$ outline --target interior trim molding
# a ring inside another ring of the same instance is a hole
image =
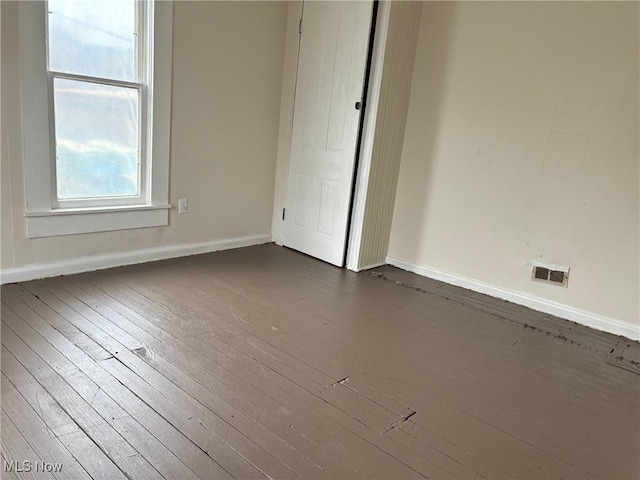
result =
[[[268,243],[272,241],[271,234],[258,235],[239,237],[200,243],[172,245],[107,254],[82,257],[44,263],[29,264],[25,266],[0,270],[0,284],[12,283],[39,279],[61,275],[67,275],[115,267],[206,253]]]
[[[531,308],[535,310],[569,320],[589,327],[616,335],[621,335],[636,341],[640,339],[640,328],[623,321],[589,312],[531,295],[509,290],[437,269],[420,265],[387,255],[386,262],[389,264],[416,274],[498,298]]]
[[[363,271],[380,267],[387,264],[385,263],[387,262],[376,262],[369,265],[358,267],[351,268],[347,267],[348,269],[353,271],[355,272],[359,272]]]

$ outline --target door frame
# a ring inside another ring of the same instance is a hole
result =
[[[371,19],[364,79],[362,97],[362,111],[360,116],[355,151],[355,155],[347,217],[347,223],[345,237],[345,246],[343,254],[342,267],[347,266],[348,253],[350,244],[350,238],[356,194],[357,182],[361,154],[361,150],[366,117],[368,109],[368,96],[376,33],[376,27],[380,0],[373,0]]]
[[[358,262],[364,219],[368,178],[371,162],[376,121],[380,96],[387,34],[389,25],[391,2],[387,0],[373,0],[372,21],[368,54],[364,104],[365,108],[361,117],[356,153],[345,252],[345,267],[352,270],[358,270]],[[283,218],[289,169],[293,122],[300,42],[299,24],[303,16],[304,0],[297,0],[288,3],[280,113],[272,225],[272,238],[275,243],[282,246],[283,234]]]

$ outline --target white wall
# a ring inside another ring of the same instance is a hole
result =
[[[638,2],[428,2],[424,3],[396,201],[389,256],[412,263],[620,321],[635,329],[639,321],[639,8]],[[571,266],[568,289],[531,282],[531,261],[535,260]]]
[[[172,208],[168,227],[35,239],[25,238],[24,197],[18,61],[17,2],[1,1],[2,41],[2,143],[1,184],[2,219],[1,226],[2,252],[0,260],[3,269],[66,259],[165,246],[188,244],[262,234],[270,236],[287,5],[283,2],[198,2],[176,1],[174,5],[173,83],[170,199],[175,206],[178,198],[189,197],[189,213],[181,216]]]

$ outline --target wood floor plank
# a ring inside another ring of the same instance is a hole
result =
[[[104,421],[80,396],[72,387],[62,380],[61,376],[54,371],[41,359],[35,354],[22,339],[9,328],[5,326],[3,318],[2,345],[20,361],[30,373],[34,375],[38,382],[66,413],[76,423],[83,429],[103,423]]]
[[[126,478],[119,468],[109,459],[76,423],[44,389],[38,382],[21,384],[15,391],[20,393],[39,416],[52,436],[60,441],[82,466],[92,479],[103,478],[107,479],[116,478]],[[11,353],[7,349],[3,349],[3,359],[2,367],[3,371],[9,362],[17,362]],[[25,415],[25,408],[19,410],[21,418]],[[13,372],[17,369],[13,367],[9,370]]]
[[[23,397],[31,407],[41,418],[51,433],[56,437],[75,432],[80,430],[79,426],[45,390],[35,378],[29,374],[26,370],[8,350],[4,348],[2,350],[2,368],[3,378],[5,374],[14,387]],[[32,382],[21,382],[28,375],[32,380]]]
[[[335,427],[338,431],[333,438],[339,440],[349,438],[348,444],[335,445],[339,452],[349,453],[350,460],[359,460],[359,455],[369,450],[368,465],[358,461],[357,470],[363,472],[370,471],[389,478],[413,476],[410,470],[405,471],[403,467],[382,451],[369,444],[362,438],[362,442],[340,423],[335,421],[330,415],[326,415],[320,411],[318,417],[313,409],[308,409],[306,403],[291,395],[288,391],[291,384],[297,385],[278,371],[273,369],[264,362],[253,357],[237,347],[220,341],[217,335],[206,334],[205,340],[210,346],[214,343],[216,347],[211,358],[216,363],[224,362],[228,359],[233,359],[228,368],[239,374],[239,370],[246,369],[254,374],[250,382],[254,384],[267,385],[262,391],[280,399],[290,397],[305,413],[303,418],[312,422],[325,430],[329,427]],[[145,310],[151,310],[155,316],[162,316],[167,313],[157,309],[151,304],[143,302]],[[358,447],[353,453],[353,457],[349,451],[349,445],[354,441]],[[282,410],[286,416],[292,412],[289,402]],[[328,447],[334,446],[334,440],[323,440],[322,444]],[[188,324],[188,319],[176,318],[169,316],[173,321],[178,323],[182,320]],[[277,392],[272,392],[273,388],[277,388]],[[333,428],[329,428],[329,432],[333,432]],[[367,467],[373,467],[372,471]],[[113,292],[114,288],[108,290]]]
[[[213,425],[222,426],[202,409],[193,404],[176,399],[170,400],[130,369],[115,359],[110,359],[102,362],[105,368],[141,398],[173,423],[180,423],[174,412],[179,412],[182,419],[190,425],[189,439],[195,439],[207,452],[217,436],[212,439],[213,433]],[[294,478],[298,476],[284,464],[278,462],[258,445],[249,443],[241,437],[240,433],[231,429],[225,429],[225,445],[238,445],[239,449],[233,451],[238,453],[257,469],[251,474],[238,469],[243,467],[237,458],[229,458],[228,462],[222,459],[220,454],[213,455],[217,461],[219,458],[222,465],[229,468],[235,477],[244,478],[255,478],[258,473],[274,475],[280,478]]]
[[[207,328],[211,322],[215,322],[217,333],[234,345],[249,346],[254,350],[256,357],[268,357],[279,365],[279,369],[285,371],[301,385],[308,389],[315,391],[333,382],[336,377],[343,378],[341,372],[332,376],[309,366],[304,361],[281,349],[255,335],[245,327],[237,328],[231,322],[231,318],[242,321],[240,317],[229,311],[230,319],[226,312],[217,312],[199,301],[196,295],[190,294],[186,297],[187,303],[182,304],[179,300],[179,296],[170,291],[161,289],[148,279],[137,276],[133,278],[131,273],[124,277],[129,280],[127,285],[163,307],[181,317],[190,317],[201,323],[201,328]]]
[[[640,376],[606,362],[621,340],[544,314],[387,267],[357,275],[272,244],[2,287],[2,388],[4,417],[15,427],[20,456],[31,446],[37,455],[54,457],[57,452],[91,478],[145,477],[154,478],[505,478],[637,478],[640,474]],[[24,425],[15,424],[24,410]]]
[[[247,371],[249,376],[246,380],[237,376],[243,368],[240,364],[225,363],[231,359],[216,351],[213,361],[205,355],[212,350],[194,336],[188,339],[189,343],[185,343],[182,339],[175,339],[169,344],[166,336],[153,340],[146,337],[145,345],[161,356],[167,359],[204,385],[213,386],[217,392],[232,390],[244,396],[259,409],[263,409],[270,414],[282,420],[283,424],[292,430],[302,432],[302,441],[296,441],[298,447],[304,448],[307,438],[315,444],[315,456],[325,455],[321,452],[325,449],[336,457],[327,468],[336,469],[336,474],[341,472],[343,477],[354,477],[356,473],[365,471],[369,463],[360,462],[356,452],[351,452],[347,446],[328,436],[316,427],[306,422],[294,421],[290,412],[282,401],[286,398],[286,392],[282,391],[278,397],[270,397],[254,385],[261,380]],[[121,313],[135,322],[140,320],[129,308],[113,302],[87,284],[83,284],[83,288],[100,297],[102,301],[107,302]],[[341,470],[341,463],[353,464],[357,470]],[[254,406],[246,409],[255,413]],[[196,350],[192,347],[198,346],[202,347]],[[237,399],[233,401],[235,405],[239,403]]]
[[[128,416],[116,419],[110,423],[119,433],[130,440],[133,447],[152,463],[157,470],[167,479],[180,478],[187,480],[200,478],[189,468],[139,423],[132,417]]]
[[[128,414],[136,414],[145,410],[145,404],[136,404],[136,398],[133,398],[112,382],[110,378],[105,378],[101,371],[96,369],[85,361],[78,365],[79,369],[86,370],[94,378],[99,378],[101,382],[101,388],[107,390],[123,404],[127,412],[118,405],[114,405],[113,401],[109,402],[108,410],[103,407],[103,418],[107,421],[115,420],[124,417]],[[106,344],[113,355],[119,355],[135,357],[122,345],[112,338],[102,329],[95,329],[93,324],[80,315],[74,314],[70,315],[76,327],[83,329],[93,338]],[[69,313],[68,307],[61,305],[53,296],[42,290],[37,290],[41,296],[37,301],[30,297],[22,295],[22,298],[45,315],[52,305],[64,312]],[[243,462],[239,457],[228,463],[237,471],[245,475],[254,475],[254,470],[247,468],[243,469]],[[216,474],[221,478],[226,478],[226,472],[218,467],[210,464],[211,472]],[[93,405],[102,390],[95,390],[95,395],[90,398]],[[70,372],[65,379],[73,381],[76,372]],[[44,301],[50,302],[50,306],[41,303]],[[84,394],[91,395],[91,391]]]
[[[330,356],[329,354],[328,356]]]
[[[303,456],[295,452],[292,447],[288,447],[270,431],[260,426],[250,419],[245,417],[232,406],[214,399],[213,395],[208,395],[208,401],[202,402],[214,412],[231,425],[239,429],[247,435],[259,441],[261,445],[268,446],[268,450],[274,450],[276,454],[292,468],[298,471],[303,475],[319,477],[328,475],[326,471],[319,469],[317,465],[307,461]],[[172,392],[178,398],[190,403],[191,397],[162,375],[157,373],[152,369],[147,369],[146,380],[153,378],[156,382],[160,382],[161,387],[156,386],[159,390]],[[53,286],[51,291],[61,299],[68,295]],[[126,319],[119,317],[118,325],[124,329],[123,320],[127,327],[138,328],[128,323]],[[210,419],[215,422],[219,429],[227,428],[225,423],[220,423],[215,415]],[[68,300],[68,304],[79,310],[79,301]],[[123,351],[118,358],[127,356],[128,352]],[[138,364],[138,370],[142,367],[139,362],[133,362]],[[130,368],[136,368],[129,363]],[[180,385],[184,387],[184,381]]]
[[[156,412],[150,409],[133,416],[142,425],[157,439],[168,448],[192,471],[201,479],[213,478],[218,479],[229,479],[234,478],[208,455],[205,451],[199,448],[178,430],[172,426],[168,427],[166,420]]]
[[[263,366],[269,366],[272,372],[276,375],[284,374],[279,369],[280,364],[272,362],[269,356],[261,356],[252,349],[250,349],[252,354],[259,355],[261,359],[257,360],[257,365],[261,374],[270,375],[269,371],[264,370]],[[416,473],[411,474],[409,469],[403,473],[403,468],[402,463],[393,465],[392,470],[383,470],[387,476],[392,476],[399,474],[404,475],[405,479],[407,475],[413,476]],[[320,411],[326,413],[327,402],[315,403],[319,399],[313,395],[306,397],[316,404],[320,406]],[[354,425],[358,431],[361,425],[349,415],[342,413],[343,419],[347,420],[347,424]],[[374,448],[371,454],[372,458],[379,458],[381,450],[377,450],[373,445],[368,445]],[[243,347],[243,343],[233,342],[233,347],[238,349],[238,351],[242,351]],[[293,382],[297,390],[302,388],[295,382]],[[361,448],[367,448],[367,443],[361,445]],[[315,394],[317,387],[312,386]],[[378,440],[385,442],[384,438]],[[307,393],[311,393],[307,390],[303,390]],[[253,357],[248,357],[255,361]],[[329,413],[328,417],[332,417]],[[364,438],[365,442],[368,439]],[[294,373],[293,377],[296,377]]]
[[[64,435],[58,438],[61,442],[72,454],[77,459],[81,462],[84,468],[90,475],[93,480],[130,480],[120,467],[116,466],[112,461],[84,432],[77,432]]]
[[[157,471],[132,448],[128,442],[106,423],[110,418],[110,410],[97,412],[94,408],[101,408],[85,400],[68,382],[69,374],[77,372],[77,367],[58,373],[52,368],[60,363],[56,354],[47,347],[48,344],[20,319],[12,314],[3,315],[3,326],[5,321],[10,322],[12,328],[3,329],[2,343],[15,356],[20,358],[26,369],[30,371],[57,402],[91,438],[108,457],[116,465],[129,475],[138,478],[161,478]],[[40,354],[46,355],[51,364],[40,358],[30,347],[36,348]],[[86,383],[91,381],[85,376]],[[28,347],[24,341],[30,342]]]
[[[267,423],[272,430],[280,435],[284,440],[291,436],[288,433],[293,431],[289,428],[277,428],[280,426],[269,421],[269,418],[264,415],[255,416],[256,408],[247,409],[246,411],[253,410],[253,414],[254,420],[261,422],[263,424]],[[299,449],[305,446],[306,437],[297,437],[292,440],[288,440],[289,444]],[[311,458],[317,457],[319,452],[323,449],[314,449],[310,444],[308,449],[304,451],[305,455]],[[67,290],[77,295],[81,295],[77,298],[83,298],[87,304],[91,304],[94,308],[98,308],[97,302],[92,299],[84,297],[75,290]],[[342,474],[342,476],[353,476],[354,470],[338,470],[335,474]],[[157,359],[155,350],[152,357],[144,358],[149,363],[151,359],[155,363],[162,360],[159,356]],[[319,462],[322,466],[326,465],[332,471],[335,465],[335,460],[331,463]],[[163,369],[162,373],[169,377],[167,369],[172,367],[169,363],[168,366]],[[101,309],[104,315],[108,315],[113,318],[113,311],[110,315],[106,309]],[[239,399],[236,397],[231,400],[234,405],[238,404]],[[179,384],[181,383],[173,377],[172,380]],[[145,342],[149,342],[149,338],[145,336]],[[132,331],[131,326],[126,329],[130,332]],[[141,336],[137,336],[138,340],[142,340]],[[311,475],[319,475],[317,471]],[[203,395],[199,395],[199,398],[203,398]],[[207,397],[205,392],[204,397]]]
[[[29,444],[3,410],[0,419],[1,417],[1,439],[2,455],[13,468],[13,472],[20,476],[20,478],[35,479],[41,478],[54,480],[55,478],[51,473],[44,471],[38,471],[38,465],[42,464],[43,460]]]
[[[2,399],[2,410],[14,424],[40,459],[51,464],[60,463],[63,467],[59,473],[52,473],[57,478],[91,479],[91,477],[63,445],[42,419],[28,404],[18,391],[3,392]]]

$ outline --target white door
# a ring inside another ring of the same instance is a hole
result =
[[[283,244],[338,266],[342,266],[344,254],[360,113],[355,103],[362,101],[372,8],[371,1],[305,1],[304,5],[294,112],[291,152],[286,195]]]

